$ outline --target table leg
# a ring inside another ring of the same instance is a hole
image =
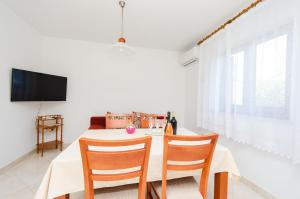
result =
[[[227,199],[228,191],[228,172],[220,172],[222,173],[217,173],[215,174],[214,191],[214,199]]]
[[[55,199],[69,199],[70,197],[70,195],[68,194],[54,198]]]

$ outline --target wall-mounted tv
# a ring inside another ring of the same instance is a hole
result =
[[[22,101],[66,101],[67,85],[67,78],[65,77],[58,76],[40,73],[29,71],[17,69],[12,68],[11,89],[11,102]]]

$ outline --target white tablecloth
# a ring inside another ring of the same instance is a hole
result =
[[[84,189],[84,182],[82,165],[78,139],[66,149],[52,161],[47,171],[35,196],[35,199],[51,199],[66,194],[85,190]],[[152,144],[149,163],[147,181],[154,181],[161,180],[163,148],[163,136],[155,135],[158,133],[153,133],[152,140]],[[231,153],[228,149],[220,145],[217,145],[213,158],[211,168],[211,173],[228,172],[236,175],[240,175]],[[130,135],[125,132],[125,130],[119,130],[106,129],[102,130],[88,130],[80,137],[85,137],[97,139],[125,139],[141,137],[151,133],[149,129],[137,129],[135,134]],[[126,180],[114,182],[95,182],[95,188],[108,187],[136,183],[138,179],[133,179],[131,180]],[[168,179],[190,176],[200,175],[200,171],[192,171],[188,172],[184,171],[168,171]],[[194,133],[188,130],[181,128],[179,128],[177,133],[185,135],[193,135]]]

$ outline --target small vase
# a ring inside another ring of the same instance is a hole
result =
[[[134,125],[132,124],[131,124],[127,126],[126,129],[127,133],[129,134],[133,134],[134,133],[136,129]]]

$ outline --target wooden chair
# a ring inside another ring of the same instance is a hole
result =
[[[107,114],[106,115],[106,128],[109,129],[121,129],[126,128],[129,124],[133,122],[133,115],[131,114],[113,114],[109,113]]]
[[[139,127],[144,128],[149,128],[149,118],[163,120],[167,119],[166,118],[166,116],[161,114],[141,114],[141,126]]]
[[[95,140],[86,138],[82,138],[79,140],[83,167],[85,187],[85,199],[94,199],[94,181],[115,181],[135,178],[139,177],[138,199],[146,199],[146,190],[147,186],[146,182],[149,157],[152,139],[150,136],[141,138],[124,140]],[[125,147],[136,146],[141,146],[137,149],[131,150],[113,151],[94,151],[89,148],[92,147],[111,147]],[[96,174],[92,172],[96,170],[102,171],[123,170],[121,173],[105,174]],[[131,169],[130,172],[125,172],[125,174],[123,169]],[[131,193],[135,194],[136,189],[133,189]],[[136,195],[132,196],[132,194],[130,198],[136,198]],[[138,168],[134,170],[131,168]],[[128,196],[128,189],[127,194]]]
[[[182,198],[194,198],[192,199],[200,198],[207,199],[207,192],[208,180],[211,162],[218,137],[217,133],[212,135],[198,136],[188,136],[164,135],[164,152],[163,159],[162,182],[155,182],[148,185],[153,191],[156,198],[166,199],[167,197],[171,199]],[[177,179],[168,181],[168,193],[167,190],[167,171],[170,170],[175,171],[179,171],[198,170],[199,168],[202,171],[200,180],[200,184],[199,186],[193,177]],[[183,145],[182,141],[185,142],[188,141],[189,145]],[[194,145],[189,144],[194,142]],[[182,144],[178,144],[181,142]],[[176,143],[175,145],[174,140]]]

